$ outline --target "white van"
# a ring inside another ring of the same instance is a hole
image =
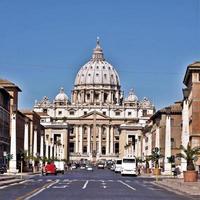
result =
[[[117,159],[115,162],[115,173],[119,173],[118,172],[120,173],[122,169],[122,160],[121,159]]]
[[[57,173],[61,173],[64,174],[65,168],[64,170],[65,162],[61,161],[54,161],[54,163],[56,167],[56,171]]]
[[[124,157],[122,160],[122,166],[121,175],[137,175],[136,162],[136,161],[135,157]]]

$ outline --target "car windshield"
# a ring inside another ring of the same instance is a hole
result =
[[[135,163],[135,159],[123,159],[123,163]]]

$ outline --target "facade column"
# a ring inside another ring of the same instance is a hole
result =
[[[79,134],[80,138],[79,143],[79,153],[82,154],[83,152],[83,127],[82,124],[79,128]]]
[[[109,148],[109,141],[110,143],[109,138],[109,131],[110,127],[108,125],[106,128],[106,155],[108,155],[110,153]]]
[[[29,126],[28,121],[29,120],[25,121],[24,136],[24,150],[26,153],[26,155],[28,155],[29,145],[29,141],[28,134]]]
[[[170,111],[168,111],[166,115],[166,124],[165,139],[165,151],[164,166],[164,170],[166,174],[171,174],[171,163],[168,162],[168,157],[171,157],[171,120]]]
[[[13,172],[14,173],[18,172],[17,167],[16,149],[16,113],[12,113],[11,116],[11,135],[10,150],[10,154],[12,155],[12,159],[10,159],[9,164],[9,172]]]
[[[79,144],[78,146],[79,140],[78,127],[79,126],[75,126],[75,153],[78,153],[79,151]]]
[[[189,140],[189,103],[187,98],[183,101],[182,118],[182,128],[181,143],[185,148],[187,147]],[[181,168],[182,172],[187,170],[187,163],[185,159],[181,158]]]
[[[113,126],[111,126],[110,137],[110,153],[113,154],[114,150],[113,152],[114,146],[114,130]]]
[[[141,154],[142,148],[141,143],[142,145],[141,140],[141,136],[138,136],[138,157],[141,158]]]
[[[88,126],[87,131],[87,153],[90,157],[91,150],[90,149],[91,142],[91,139],[90,126]]]
[[[102,153],[102,127],[100,125],[99,130],[99,155],[103,154]]]
[[[135,145],[135,155],[132,155],[138,157],[138,134],[136,134],[135,137],[135,142],[136,140]]]

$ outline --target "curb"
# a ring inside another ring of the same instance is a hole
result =
[[[192,193],[191,195],[191,193],[186,191],[187,190],[182,190],[179,188],[173,188],[173,184],[172,186],[166,185],[168,184],[161,183],[161,181],[157,182],[153,182],[151,183],[157,186],[165,189],[169,191],[180,195],[183,196],[187,195],[187,196],[191,197],[195,197],[200,196],[200,194],[196,194]]]

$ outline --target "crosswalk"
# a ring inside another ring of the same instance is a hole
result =
[[[101,189],[105,189],[114,188],[117,186],[124,187],[130,190],[135,191],[141,188],[142,187],[152,191],[153,190],[154,190],[158,191],[163,189],[159,188],[148,181],[128,180],[111,180],[113,179],[108,180],[104,180],[100,179],[101,180],[89,179],[88,180],[82,179],[53,179],[49,178],[47,179],[31,179],[26,183],[29,184],[32,182],[37,183],[46,183],[44,182],[51,183],[56,182],[56,184],[54,184],[49,188],[58,190],[59,189],[69,189],[73,187],[75,187],[84,190],[89,189],[93,187],[97,187]]]

